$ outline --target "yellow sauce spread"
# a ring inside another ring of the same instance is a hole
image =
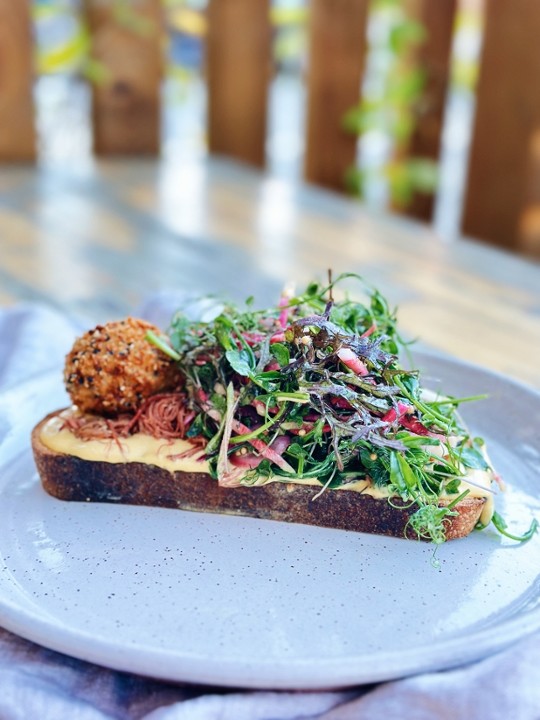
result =
[[[187,440],[175,439],[157,439],[149,435],[138,433],[124,438],[85,440],[80,439],[64,426],[63,418],[72,411],[68,410],[49,419],[42,429],[40,439],[46,447],[56,452],[74,456],[89,461],[100,461],[112,463],[127,463],[134,462],[151,464],[169,471],[209,473],[209,467],[204,455],[204,449],[197,448]],[[492,474],[488,471],[468,469],[461,482],[459,493],[469,489],[468,497],[486,498],[480,521],[483,524],[488,524],[492,517],[494,506],[493,493],[491,489]],[[376,498],[386,498],[390,496],[386,489],[375,486],[368,477],[347,483],[336,489],[357,492]],[[316,478],[291,477],[285,480],[291,488],[295,485],[321,486]],[[283,478],[275,476],[261,476],[252,486],[258,486],[277,481],[283,482]],[[449,501],[456,496],[448,496]]]

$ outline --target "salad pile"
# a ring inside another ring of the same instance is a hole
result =
[[[469,435],[456,410],[461,403],[479,398],[456,398],[425,393],[420,384],[418,370],[405,369],[398,358],[405,347],[396,328],[396,314],[377,290],[369,287],[357,275],[345,274],[326,284],[311,283],[301,294],[284,294],[276,307],[257,311],[250,297],[243,308],[220,304],[210,321],[192,321],[181,311],[174,316],[166,338],[149,331],[147,338],[176,361],[182,372],[189,416],[186,437],[206,440],[205,452],[213,475],[224,486],[255,486],[270,482],[313,481],[316,495],[368,477],[395,506],[411,508],[410,526],[420,537],[438,543],[444,542],[444,519],[456,513],[454,508],[471,490],[461,490],[461,479],[469,469],[484,470],[497,480],[483,450],[483,439]],[[335,300],[339,285],[351,278],[361,284],[364,303],[345,297]],[[503,519],[495,513],[492,521],[505,534]],[[536,528],[532,526],[526,535],[518,540],[529,538]]]

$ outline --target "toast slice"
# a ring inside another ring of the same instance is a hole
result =
[[[147,462],[107,462],[105,450],[102,459],[91,460],[53,450],[43,442],[42,434],[44,426],[59,413],[53,413],[41,421],[32,432],[32,449],[43,487],[51,495],[62,500],[89,502],[103,502],[161,507],[204,512],[239,515],[419,540],[418,534],[408,524],[417,507],[400,507],[399,497],[389,503],[387,497],[380,498],[345,488],[329,489],[319,495],[316,488],[291,482],[274,482],[254,487],[223,487],[206,472],[172,471]],[[456,514],[444,518],[445,536],[447,540],[464,537],[472,531],[478,522],[486,501],[486,497],[465,497],[454,508]]]
[[[400,340],[393,310],[376,290],[363,286],[368,303],[334,299],[336,284],[351,277],[344,275],[324,286],[312,282],[301,295],[283,294],[277,306],[257,311],[248,300],[244,309],[224,302],[202,320],[194,320],[179,309],[166,335],[142,319],[128,318],[96,326],[77,338],[65,362],[64,379],[73,407],[48,417],[33,430],[32,445],[43,485],[50,494],[62,499],[138,504],[242,515],[431,541],[436,544],[469,534],[477,524],[485,528],[492,518],[494,472],[486,456],[483,439],[471,436],[458,415],[459,399],[425,391],[417,370],[404,370],[399,361]]]

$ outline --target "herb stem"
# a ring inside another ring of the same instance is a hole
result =
[[[229,444],[237,444],[254,439],[278,423],[281,417],[283,416],[287,409],[287,405],[283,405],[279,412],[267,422],[249,433],[231,437]]]
[[[512,540],[522,543],[531,540],[532,538],[538,530],[539,524],[536,518],[533,519],[528,530],[522,536],[515,535],[507,531],[507,524],[503,517],[496,512],[494,512],[492,519],[493,524],[499,533]]]
[[[181,357],[164,339],[159,336],[151,330],[148,330],[146,333],[145,338],[152,344],[159,349],[169,357],[176,361],[180,361]]]
[[[466,402],[470,402],[487,399],[489,396],[486,394],[479,394],[477,395],[469,396],[457,398],[453,398],[447,397],[439,399],[433,401],[429,401],[428,405],[447,405],[458,406],[458,405]]]
[[[296,392],[276,392],[273,396],[277,402],[294,402],[300,404],[305,404],[309,402],[310,398],[309,393]]]
[[[399,377],[394,378],[395,383],[400,389],[405,397],[411,401],[418,411],[419,410],[425,415],[439,424],[447,431],[451,429],[452,425],[445,416],[430,407],[414,396],[405,386]]]

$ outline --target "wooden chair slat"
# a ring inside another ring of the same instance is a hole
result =
[[[408,144],[405,155],[410,158],[419,158],[438,161],[440,156],[444,115],[450,72],[452,43],[457,5],[457,0],[407,0],[406,4],[410,10],[411,17],[423,25],[426,32],[426,39],[414,53],[413,62],[425,73],[425,84],[418,105],[415,130]],[[435,199],[435,194],[422,193],[416,192],[412,201],[405,209],[404,213],[419,220],[432,221]]]
[[[344,114],[359,101],[366,46],[366,23],[369,0],[312,0],[310,9],[308,74],[307,127],[306,150],[304,174],[307,181],[342,192],[345,187],[345,176],[347,169],[355,163],[357,148],[357,137],[342,128]]]
[[[139,0],[129,5],[129,14],[124,17],[118,15],[113,3],[108,3],[101,0],[85,0],[85,14],[92,36],[92,61],[98,63],[98,71],[92,85],[92,108],[93,148],[97,155],[123,155],[158,154],[160,146],[161,103],[161,83],[163,75],[163,58],[162,9],[160,0]]]
[[[540,135],[540,92],[537,84],[540,73],[540,4],[534,0],[514,0],[510,4],[503,0],[490,0],[486,4],[486,23],[477,94],[477,103],[467,183],[463,223],[463,230],[467,235],[482,239],[502,247],[525,251],[540,256]]]
[[[34,127],[33,80],[33,57],[34,53],[31,22],[30,3],[26,0],[0,0],[0,161],[7,162],[31,161],[35,159],[36,151],[36,139]]]
[[[223,154],[258,167],[264,167],[267,120],[268,89],[272,68],[272,41],[269,17],[270,0],[210,0],[208,8],[208,25],[206,67],[208,87],[208,145],[211,153]]]

